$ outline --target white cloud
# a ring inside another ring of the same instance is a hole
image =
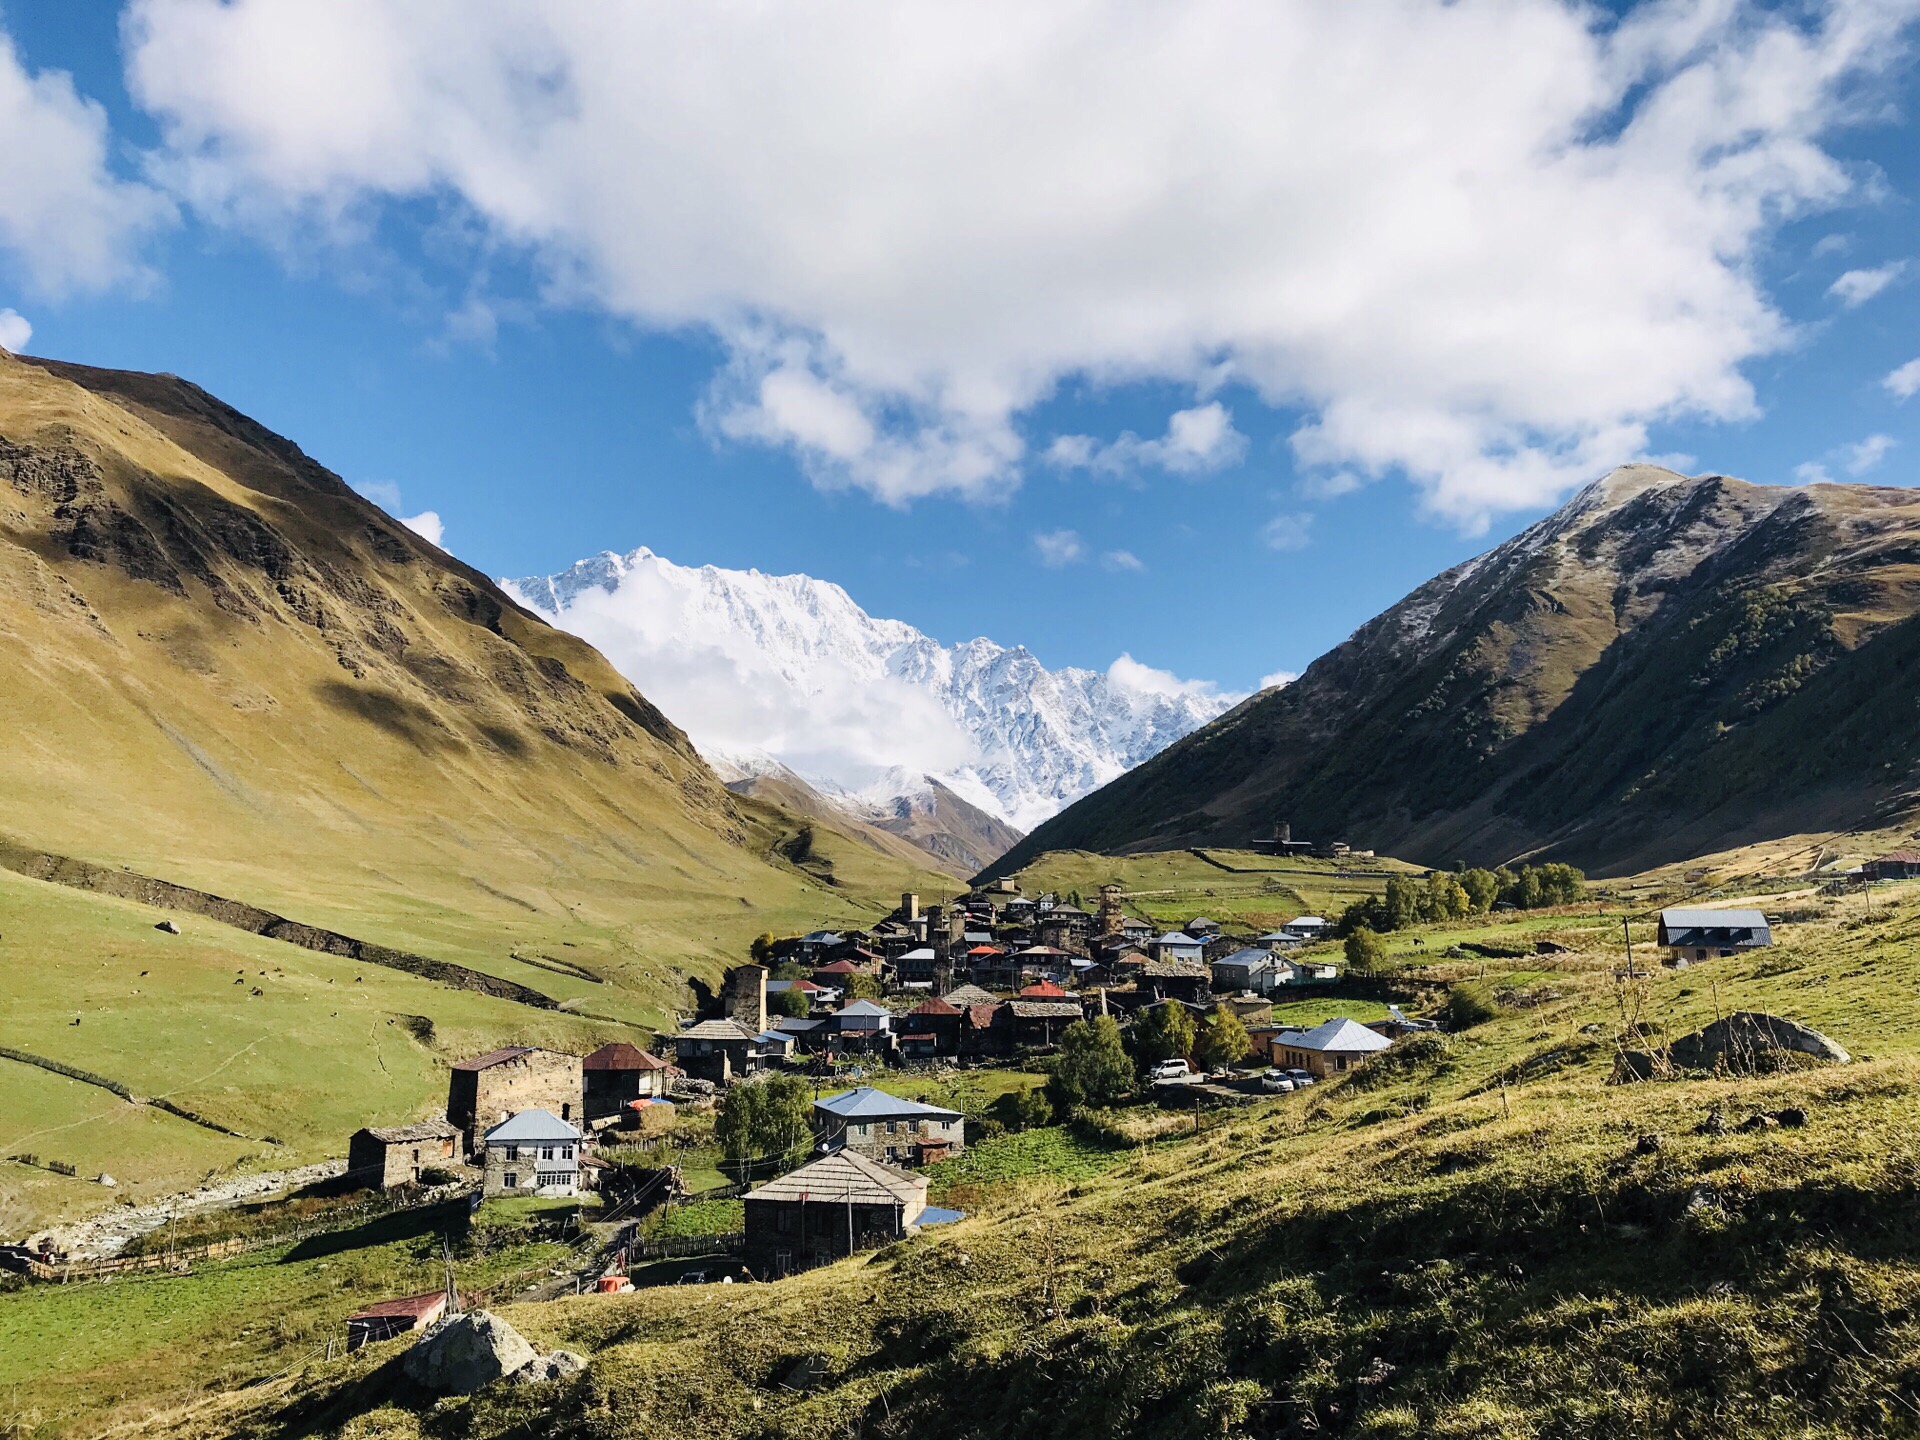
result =
[[[1218,687],[1211,681],[1182,679],[1170,671],[1153,667],[1136,660],[1128,653],[1123,652],[1108,669],[1108,678],[1119,688],[1146,697],[1177,697],[1222,698],[1238,701],[1239,695],[1223,697]]]
[[[403,505],[401,489],[396,483],[385,481],[367,481],[356,483],[353,487],[364,497],[391,514],[398,511]]]
[[[1832,477],[1825,465],[1818,462],[1804,462],[1795,466],[1794,473],[1795,479],[1801,484],[1832,484]]]
[[[138,258],[139,247],[151,232],[174,218],[172,203],[149,185],[115,178],[107,164],[108,122],[100,105],[77,94],[69,75],[52,70],[30,75],[9,34],[0,29],[0,260],[10,256],[26,281],[48,296],[95,290],[148,277]]]
[[[443,523],[440,516],[435,511],[426,511],[412,517],[402,518],[399,522],[438,548],[443,546]]]
[[[30,341],[33,327],[26,319],[11,308],[0,309],[0,349],[15,354],[22,353]]]
[[[1298,677],[1296,672],[1282,670],[1263,676],[1258,683],[1257,689],[1264,690],[1271,688],[1282,687],[1292,683]]]
[[[1893,438],[1885,434],[1873,434],[1860,441],[1842,448],[1843,463],[1848,473],[1857,476],[1865,474],[1878,467],[1887,454],[1897,443]]]
[[[1034,534],[1033,542],[1042,564],[1052,568],[1060,568],[1084,558],[1085,546],[1078,533],[1069,528]]]
[[[1121,549],[1105,552],[1102,557],[1102,565],[1107,569],[1114,572],[1140,572],[1145,570],[1145,565],[1138,557],[1128,550]]]
[[[1147,441],[1129,431],[1104,446],[1085,434],[1057,436],[1046,452],[1047,461],[1061,468],[1084,468],[1107,475],[1129,475],[1146,468],[1155,468],[1178,474],[1193,475],[1234,464],[1245,455],[1248,440],[1233,426],[1231,413],[1217,401],[1172,413],[1165,436]]]
[[[1876,268],[1848,270],[1838,277],[1829,288],[1828,293],[1849,308],[1857,307],[1876,297],[1895,281],[1906,269],[1905,261],[1897,261]]]
[[[1310,531],[1313,518],[1309,512],[1277,514],[1262,530],[1262,539],[1267,546],[1276,551],[1285,552],[1305,549],[1310,542]]]
[[[380,507],[400,523],[434,545],[443,547],[444,526],[442,518],[436,511],[428,510],[410,517],[400,515],[404,504],[401,486],[389,481],[365,481],[354,484],[353,488],[364,497]]]
[[[596,306],[652,330],[705,329],[729,355],[702,414],[713,434],[793,449],[819,485],[857,487],[898,505],[935,492],[996,499],[1020,483],[1025,415],[1065,380],[1170,382],[1203,399],[1228,376],[1267,403],[1305,409],[1293,449],[1307,468],[1412,477],[1431,510],[1470,527],[1498,510],[1535,506],[1643,449],[1655,420],[1747,418],[1756,408],[1742,365],[1787,343],[1791,329],[1759,285],[1757,258],[1781,220],[1839,202],[1861,184],[1820,148],[1828,129],[1861,110],[1863,83],[1895,56],[1917,0],[1832,0],[1776,9],[1738,0],[1658,0],[1626,15],[1566,0],[1270,0],[921,7],[852,0],[816,5],[465,6],[449,0],[132,0],[125,30],[130,89],[167,137],[155,170],[211,218],[369,236],[386,203],[427,199],[536,261],[549,303]]]
[[[1920,358],[1916,358],[1896,368],[1884,377],[1882,383],[1887,390],[1899,399],[1905,400],[1920,392]]]

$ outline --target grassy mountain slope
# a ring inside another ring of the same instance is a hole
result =
[[[841,875],[791,864],[779,849],[789,821],[730,796],[677,730],[590,648],[520,609],[487,579],[403,528],[293,446],[184,381],[0,356],[0,712],[10,720],[0,775],[0,838],[194,887],[358,938],[503,976],[605,1020],[660,1025],[682,1001],[688,973],[712,978],[758,934],[857,919],[928,875],[899,856],[863,855]],[[68,1002],[49,978],[66,957],[51,931],[0,915],[0,965],[52,1015]],[[545,1032],[536,1011],[502,1006],[482,1025],[469,996],[426,992],[394,1005],[492,1043]],[[221,1074],[254,1107],[247,1133],[267,1134],[279,1078],[265,1059],[274,1030]],[[146,976],[145,1002],[171,985],[181,1006],[197,985],[188,967]],[[384,1033],[343,1052],[355,1068],[377,1071]],[[97,1020],[75,994],[82,1025],[50,1040],[74,1042]],[[261,945],[236,932],[218,943],[266,959]],[[863,846],[825,832],[823,859]],[[422,1080],[394,1103],[424,1103],[433,1087]],[[141,1034],[156,1047],[171,1039],[159,1020]],[[284,946],[289,973],[315,959]],[[320,1133],[290,1135],[309,1159]]]
[[[178,1434],[417,1436],[470,1440],[538,1433],[570,1435],[1028,1437],[1057,1436],[1676,1437],[1912,1435],[1920,1411],[1920,1162],[1909,1119],[1920,1094],[1920,1019],[1905,999],[1920,980],[1920,886],[1895,898],[1792,901],[1774,950],[1619,985],[1619,920],[1592,912],[1505,922],[1517,941],[1549,936],[1567,952],[1512,961],[1441,961],[1449,930],[1427,930],[1426,979],[1485,978],[1510,997],[1493,1020],[1347,1080],[1207,1119],[1201,1135],[1179,1114],[1105,1172],[972,1189],[963,1223],[777,1285],[715,1286],[507,1307],[505,1314],[540,1346],[569,1345],[592,1359],[579,1380],[435,1403],[398,1380],[392,1347],[288,1379],[191,1402],[159,1428]],[[1855,1052],[1849,1066],[1627,1087],[1606,1085],[1623,1023],[1673,1037],[1737,1006],[1764,1009],[1816,1024]],[[1750,1115],[1804,1109],[1803,1126],[1743,1128]],[[787,1383],[808,1357],[820,1370],[813,1385]]]
[[[897,798],[886,812],[873,815],[871,822],[876,827],[900,837],[933,856],[944,867],[964,876],[980,871],[1019,842],[1022,833],[971,803],[932,777],[924,794]]]
[[[1913,490],[1859,486],[1764,487],[1637,466],[1614,472],[1522,535],[1424,585],[1312,665],[1292,686],[1263,693],[1046,823],[991,868],[1007,874],[1048,849],[1149,850],[1188,844],[1245,844],[1290,821],[1297,837],[1340,839],[1425,863],[1488,862],[1539,852],[1618,873],[1783,835],[1878,825],[1911,808],[1920,780],[1910,677],[1920,645],[1920,497]]]

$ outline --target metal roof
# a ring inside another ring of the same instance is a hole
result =
[[[1756,909],[1675,908],[1660,911],[1660,923],[1669,928],[1710,928],[1769,929],[1769,923],[1763,913]]]
[[[958,1112],[891,1095],[875,1088],[863,1086],[843,1094],[816,1101],[813,1108],[842,1119],[897,1118],[909,1116],[936,1116],[946,1119],[962,1119]]]
[[[868,1000],[856,1000],[842,1007],[836,1012],[839,1016],[878,1017],[890,1017],[892,1013],[883,1006]]]
[[[388,1318],[418,1318],[436,1314],[445,1305],[446,1295],[443,1290],[374,1303],[347,1317],[349,1321]]]
[[[535,1108],[521,1111],[487,1131],[485,1137],[486,1144],[507,1143],[538,1143],[550,1141],[579,1141],[580,1133],[574,1126],[543,1109]]]
[[[650,1071],[670,1068],[666,1062],[626,1042],[614,1042],[603,1046],[586,1056],[583,1062],[583,1069],[597,1071]]]
[[[960,1009],[947,1000],[935,997],[924,1001],[907,1013],[911,1015],[958,1017],[961,1013]]]
[[[1280,1043],[1295,1048],[1325,1052],[1348,1051],[1376,1052],[1390,1048],[1392,1042],[1378,1033],[1349,1019],[1333,1019],[1297,1035],[1285,1035]]]
[[[1151,943],[1157,945],[1197,948],[1202,948],[1204,942],[1183,932],[1168,932],[1158,937]]]
[[[1268,951],[1248,946],[1212,963],[1215,967],[1224,966],[1245,967],[1249,968],[1271,966],[1274,962],[1274,956]]]
[[[922,1201],[928,1184],[926,1179],[892,1168],[851,1150],[843,1149],[803,1166],[746,1194],[745,1203],[814,1201],[826,1204],[906,1204]]]

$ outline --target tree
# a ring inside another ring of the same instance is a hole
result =
[[[722,1099],[715,1123],[715,1138],[726,1158],[735,1162],[790,1156],[810,1139],[811,1091],[798,1076],[780,1075],[731,1087]]]
[[[1498,1013],[1498,1004],[1489,985],[1484,982],[1471,981],[1455,984],[1449,991],[1443,1012],[1448,1028],[1456,1031],[1472,1027],[1495,1017]]]
[[[883,997],[884,992],[880,983],[875,977],[862,973],[854,973],[843,976],[845,996],[849,1001],[862,999],[878,1001]]]
[[[1470,898],[1460,879],[1452,874],[1437,871],[1429,876],[1424,897],[1423,918],[1429,921],[1442,921],[1462,918],[1469,913],[1471,906]]]
[[[765,965],[771,959],[776,938],[771,932],[764,932],[753,940],[750,949],[750,957],[754,963]]]
[[[1460,881],[1469,898],[1471,913],[1487,913],[1498,896],[1499,884],[1493,873],[1483,868],[1470,868],[1461,874]]]
[[[789,988],[773,993],[771,1008],[782,1015],[797,1018],[804,1018],[810,1013],[811,1005],[808,993],[797,988]]]
[[[1384,928],[1391,931],[1409,927],[1420,918],[1422,895],[1420,885],[1410,877],[1396,876],[1388,880],[1384,902],[1386,924]]]
[[[1082,1106],[1103,1107],[1116,1103],[1132,1086],[1133,1068],[1126,1054],[1119,1028],[1113,1017],[1103,1015],[1091,1020],[1076,1021],[1063,1032],[1050,1084],[1057,1110],[1068,1110]]]
[[[1177,1001],[1168,1001],[1142,1009],[1135,1019],[1133,1033],[1135,1056],[1142,1066],[1148,1066],[1167,1060],[1187,1058],[1192,1052],[1195,1035],[1194,1022],[1185,1007]]]
[[[1345,942],[1345,959],[1350,970],[1357,975],[1373,975],[1383,973],[1389,966],[1386,949],[1380,936],[1372,930],[1364,927],[1350,933]]]
[[[1198,1028],[1195,1043],[1195,1053],[1203,1068],[1210,1070],[1232,1066],[1250,1053],[1252,1046],[1247,1030],[1237,1015],[1224,1004],[1219,1004],[1203,1020]]]
[[[1043,1087],[1035,1086],[1020,1091],[1013,1097],[1012,1106],[1014,1123],[1013,1128],[1023,1130],[1043,1127],[1051,1124],[1054,1118],[1054,1108]]]

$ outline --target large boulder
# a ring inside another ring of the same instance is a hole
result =
[[[511,1375],[538,1359],[537,1352],[511,1325],[487,1311],[481,1310],[435,1322],[404,1357],[404,1372],[417,1383],[440,1394],[468,1394],[504,1376]]]
[[[1802,1054],[1824,1062],[1848,1063],[1852,1057],[1843,1047],[1815,1029],[1777,1016],[1759,1012],[1736,1011],[1700,1030],[1674,1040],[1664,1051],[1628,1050],[1617,1055],[1612,1083],[1678,1078],[1686,1072],[1723,1071],[1741,1074],[1761,1073],[1771,1068],[1771,1062],[1782,1052]]]
[[[1757,1012],[1736,1011],[1696,1032],[1677,1039],[1669,1049],[1675,1064],[1688,1069],[1714,1069],[1724,1061],[1728,1069],[1751,1069],[1755,1058],[1766,1050],[1792,1051],[1835,1063],[1847,1063],[1852,1058],[1845,1049],[1815,1029],[1778,1016]]]

